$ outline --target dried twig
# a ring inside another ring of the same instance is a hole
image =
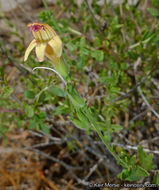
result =
[[[144,77],[140,80],[142,81],[136,82],[136,85],[130,90],[126,93],[113,100],[112,103],[117,102],[115,101],[119,101],[123,99],[127,98],[131,96],[131,92],[132,94],[137,88],[139,86],[144,83],[147,79],[152,73],[152,71],[153,73],[156,68],[156,64],[157,66],[156,62],[152,67],[151,71]]]
[[[139,85],[137,88],[137,89],[140,95],[147,106],[154,114],[159,120],[159,115],[149,103],[146,98],[142,92],[141,88],[140,87]],[[138,65],[141,63],[141,57],[139,57],[135,63],[134,66],[134,73],[136,82],[137,82],[137,78],[136,74]]]
[[[112,143],[112,145],[117,146],[119,146],[126,150],[137,150],[137,146],[125,145],[116,143]],[[144,151],[149,153],[158,154],[159,154],[159,151],[155,150],[151,150],[149,149],[143,148]]]
[[[85,2],[91,14],[95,24],[96,24],[98,30],[102,35],[103,37],[103,33],[99,24],[93,12],[93,11],[88,2],[88,0],[85,0]]]
[[[58,163],[64,167],[71,175],[74,179],[76,179],[79,184],[87,185],[90,183],[84,180],[82,180],[75,175],[72,170],[83,170],[83,168],[79,166],[75,166],[75,167],[69,165],[58,159],[43,152],[37,149],[30,149],[29,147],[29,149],[38,153],[42,156],[48,159]],[[27,150],[27,147],[26,148]]]
[[[46,134],[42,131],[38,132],[36,132],[29,130],[29,131],[32,135],[37,136],[43,138],[41,137],[45,137],[50,140],[52,141],[50,142],[40,143],[32,146],[29,148],[47,147],[45,146],[47,146],[60,144],[61,145],[65,143],[67,139],[65,138],[60,138],[54,137],[50,135]]]
[[[101,158],[105,159],[104,160],[103,164],[107,167],[105,168],[109,168],[109,170],[116,174],[117,173],[119,172],[119,168],[115,163],[115,159],[113,162],[113,159],[108,159],[108,156],[107,158],[106,154],[99,153],[99,152],[94,150],[93,148],[92,150],[92,147],[87,146],[85,147],[84,147],[86,151],[90,152],[92,154],[98,158],[100,159]],[[98,143],[103,145],[103,143],[101,142]]]
[[[129,121],[129,125],[134,121],[145,115],[148,111],[148,109],[147,109],[142,112],[138,114]]]
[[[88,180],[88,179],[97,168],[100,163],[103,162],[103,158],[100,158],[96,164],[92,166],[94,167],[90,168],[90,170],[86,177],[83,179],[87,180]]]

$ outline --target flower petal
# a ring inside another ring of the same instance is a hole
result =
[[[26,61],[29,55],[32,50],[37,44],[35,39],[33,40],[32,41],[29,45],[25,52],[24,59],[24,61]]]
[[[53,50],[51,46],[49,45],[47,45],[45,53],[46,57],[48,57],[54,64],[58,64],[59,62],[59,58],[55,55]]]
[[[46,47],[46,43],[38,43],[35,50],[36,51],[36,55],[40,63],[41,62],[44,60],[44,56]]]
[[[51,39],[48,43],[53,49],[54,52],[57,57],[60,57],[62,53],[62,42],[58,35],[57,35],[52,38],[54,39]]]
[[[40,23],[31,23],[29,24],[28,25],[28,26],[33,35],[37,41],[42,42],[43,42],[51,40],[55,35],[56,37],[56,33],[48,24]]]

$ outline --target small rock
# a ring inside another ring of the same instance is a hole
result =
[[[43,0],[28,0],[28,4],[33,8],[37,8],[41,6],[43,4],[42,1]]]
[[[2,11],[7,12],[11,11],[17,7],[18,3],[23,3],[27,0],[0,0],[0,9],[2,9]]]
[[[46,1],[49,6],[55,5],[56,4],[56,0],[46,0]]]
[[[0,32],[0,36],[9,36],[9,32],[13,31],[12,30],[10,26],[9,28],[9,26],[4,20],[0,20],[0,28],[1,26]]]

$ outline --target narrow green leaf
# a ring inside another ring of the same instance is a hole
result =
[[[83,36],[80,41],[80,48],[84,48],[85,46],[85,42],[86,44],[85,39]]]
[[[81,122],[82,124],[83,122],[83,125],[87,126],[86,127],[90,126],[90,124],[88,120],[88,119],[85,114],[80,111],[79,111],[75,114],[77,114],[77,116]]]
[[[157,9],[149,8],[148,7],[148,11],[152,14],[151,15],[157,18],[159,18],[159,11]]]
[[[64,114],[69,114],[71,110],[70,109],[69,107],[64,105],[61,105],[57,107],[53,110],[53,114],[55,115]]]
[[[153,178],[153,183],[154,183],[159,186],[159,170]]]
[[[34,91],[30,90],[26,90],[25,92],[24,90],[24,96],[29,99],[34,99],[35,98],[35,94]]]
[[[84,130],[88,130],[88,126],[85,125],[85,124],[78,120],[73,118],[70,118],[70,119],[74,124],[77,128]]]
[[[66,95],[66,93],[60,88],[56,86],[52,86],[49,88],[49,92],[54,95],[57,96],[61,97],[65,97]]]
[[[122,130],[123,128],[123,127],[117,124],[113,124],[112,123],[111,128],[113,131],[114,132],[118,132]]]

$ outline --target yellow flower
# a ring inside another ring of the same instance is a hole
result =
[[[36,55],[40,63],[41,62],[44,60],[44,56],[48,57],[54,64],[58,63],[62,53],[62,42],[60,38],[56,33],[48,24],[38,23],[31,23],[33,24],[28,24],[28,26],[33,35],[35,39],[32,40],[27,49],[24,56],[24,61],[26,61],[30,53],[33,49],[35,46],[35,49]]]

